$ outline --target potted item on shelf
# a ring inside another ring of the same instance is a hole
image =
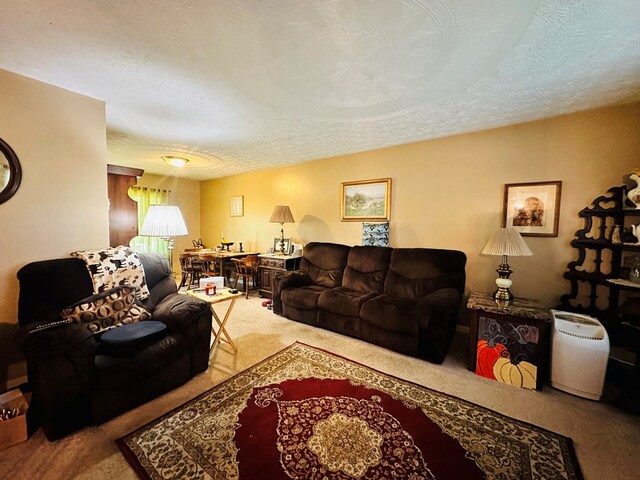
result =
[[[612,232],[611,241],[614,244],[620,244],[622,243],[620,231],[620,227],[619,225],[615,225]]]
[[[635,209],[640,209],[640,168],[634,169],[630,175],[630,179],[636,183],[636,187],[632,189],[627,192],[627,198],[635,205]]]
[[[640,256],[633,256],[629,272],[629,280],[633,283],[640,284]]]

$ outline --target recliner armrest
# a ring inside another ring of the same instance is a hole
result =
[[[422,297],[416,306],[416,311],[421,315],[423,315],[430,311],[439,311],[456,310],[460,304],[461,298],[460,292],[452,288],[443,288],[435,291]]]
[[[194,327],[197,322],[204,317],[204,321],[210,326],[211,322],[211,311],[208,303],[193,296],[179,293],[174,293],[165,297],[156,307],[152,314],[152,319],[166,324],[170,331],[175,332],[183,332]]]
[[[419,320],[419,350],[422,357],[436,363],[442,363],[452,339],[457,321],[457,313],[462,297],[461,293],[457,289],[451,288],[441,288],[423,297],[416,306],[416,310]]]
[[[45,434],[49,440],[56,440],[90,422],[90,389],[97,347],[97,343],[94,336],[85,326],[72,324],[32,334],[28,332],[43,322],[39,322],[24,326],[16,333],[15,342],[24,353],[27,359],[29,382],[33,389],[33,403],[42,413],[42,426]]]
[[[306,286],[311,284],[311,279],[306,273],[297,270],[295,271],[290,271],[279,273],[274,276],[274,281],[272,282],[273,294],[279,296],[284,289],[289,288],[296,288]]]
[[[85,350],[88,352],[94,352],[91,356],[91,363],[95,354],[96,342],[93,333],[83,326],[78,324],[71,324],[37,332],[29,333],[36,327],[44,324],[48,322],[34,322],[20,328],[15,335],[15,343],[20,351],[28,357],[32,356],[43,357],[59,354],[64,354],[72,350]]]
[[[311,279],[307,274],[298,270],[293,271],[289,271],[275,274],[272,278],[272,298],[273,312],[278,315],[282,315],[282,304],[280,296],[282,291],[288,288],[297,288],[309,285],[311,284]]]

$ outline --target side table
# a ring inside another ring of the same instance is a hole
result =
[[[214,339],[210,348],[210,355],[215,349],[215,348],[220,341],[224,341],[230,345],[235,353],[237,347],[226,330],[225,326],[230,316],[236,301],[243,294],[239,292],[235,293],[231,293],[229,289],[225,288],[220,290],[216,295],[206,295],[203,291],[193,290],[189,290],[185,293],[205,301],[210,304],[213,317],[218,325],[217,331],[212,324],[211,330],[214,335]],[[222,303],[223,302],[231,302],[226,311],[222,320],[220,318],[214,308],[214,304]]]
[[[499,306],[490,294],[471,292],[467,305],[471,312],[468,369],[481,376],[523,388],[541,390],[547,375],[549,324],[551,320],[550,311],[534,299],[516,298],[507,306]]]
[[[259,257],[259,269],[260,283],[259,296],[262,297],[272,298],[272,291],[271,282],[274,275],[279,272],[284,272],[290,270],[294,270],[299,267],[301,257],[295,257],[283,255],[271,254],[262,254],[257,256]]]

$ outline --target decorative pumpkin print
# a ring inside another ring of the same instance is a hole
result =
[[[497,381],[523,388],[532,389],[536,389],[537,367],[529,362],[523,361],[515,364],[508,358],[501,358],[497,359],[493,367],[493,373]]]
[[[478,341],[477,347],[476,370],[476,374],[488,378],[495,380],[496,378],[493,371],[494,364],[498,358],[509,358],[509,352],[504,344],[500,343],[496,343],[490,340],[488,341],[483,339]]]

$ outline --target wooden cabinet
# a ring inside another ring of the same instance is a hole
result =
[[[259,296],[264,297],[271,298],[272,296],[271,282],[274,274],[290,270],[294,270],[299,267],[300,257],[296,257],[275,255],[264,254],[259,256],[259,269],[260,283]]]
[[[137,178],[143,175],[144,170],[112,165],[107,165],[107,176],[109,207],[109,226],[110,246],[114,247],[120,245],[129,245],[130,240],[134,237],[138,235],[138,204],[128,196],[128,192],[129,188],[137,183]]]

